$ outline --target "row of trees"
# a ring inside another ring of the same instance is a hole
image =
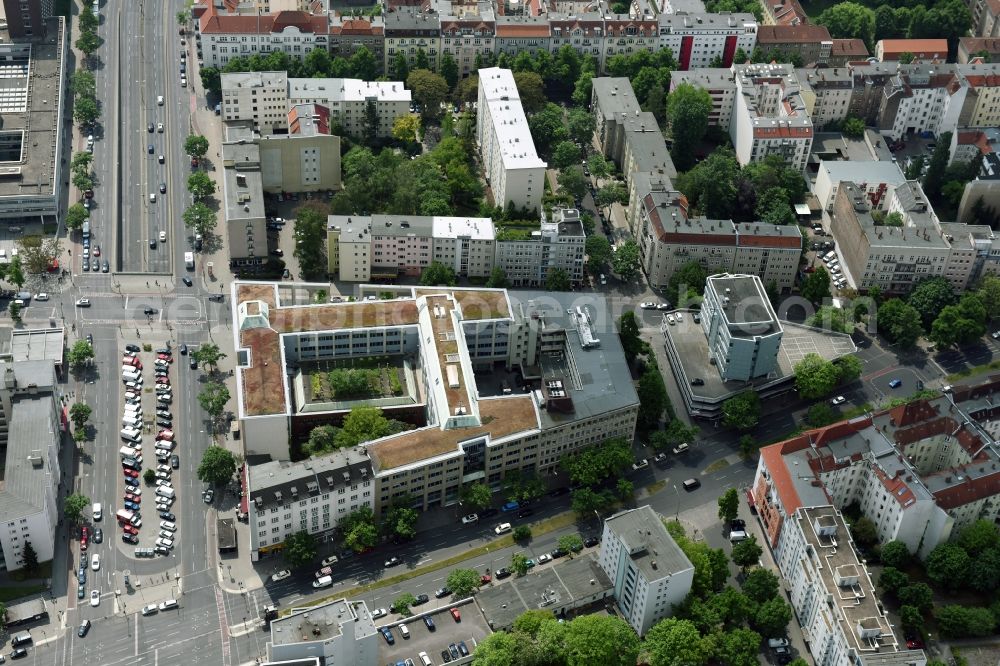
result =
[[[90,58],[104,42],[102,38],[97,35],[96,31],[99,24],[99,16],[94,14],[90,5],[84,2],[78,18],[79,36],[75,43],[75,47],[84,54],[85,57]]]
[[[953,54],[958,38],[966,34],[972,23],[971,13],[967,5],[960,0],[945,0],[909,2],[891,0],[880,2],[841,2],[823,11],[816,22],[827,27],[833,38],[862,38],[869,51],[874,52],[875,43],[881,39],[902,38],[918,39],[925,38],[947,38]]]
[[[201,170],[196,170],[189,175],[187,181],[187,190],[191,195],[192,203],[181,215],[186,227],[199,234],[206,235],[212,232],[217,225],[217,215],[214,206],[210,205],[210,199],[217,191],[216,183],[207,173]],[[198,135],[190,135],[185,139],[184,151],[188,156],[201,160],[208,151],[209,145],[206,137]]]
[[[79,69],[71,75],[71,90],[74,96],[74,120],[82,127],[92,126],[99,117],[100,113],[96,95],[96,82],[93,72],[83,69]]]

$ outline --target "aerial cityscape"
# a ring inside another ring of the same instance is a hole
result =
[[[997,666],[1000,658],[1000,424],[1000,138],[1000,1],[981,0],[0,0],[0,450],[0,660],[59,666],[441,666]]]

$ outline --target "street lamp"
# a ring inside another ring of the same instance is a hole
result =
[[[677,485],[673,483],[673,489],[674,487],[676,497],[675,508],[675,520],[679,521],[679,491]]]

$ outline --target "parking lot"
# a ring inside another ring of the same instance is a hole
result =
[[[449,645],[464,642],[470,655],[475,650],[475,646],[490,633],[485,619],[475,603],[470,603],[450,605],[444,604],[446,600],[433,600],[429,603],[439,603],[443,604],[440,608],[430,609],[425,613],[409,618],[404,622],[396,622],[386,625],[392,632],[394,639],[394,645],[390,645],[380,636],[379,663],[395,664],[410,659],[419,666],[418,654],[423,651],[427,653],[433,664],[447,663],[441,651],[448,651],[449,655],[448,661],[456,661],[449,650]],[[435,626],[435,630],[428,629],[422,618],[429,614]],[[453,607],[458,608],[461,621],[455,621],[448,610]],[[409,638],[403,638],[399,628],[399,624],[405,624],[409,631]]]

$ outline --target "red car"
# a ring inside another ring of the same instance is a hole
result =
[[[129,534],[137,535],[139,532],[138,528],[130,524],[124,524],[122,527],[123,531]]]
[[[82,541],[85,541],[89,539],[89,528],[86,526],[82,526],[81,529],[81,535],[80,537]]]
[[[124,494],[124,501],[130,501],[137,504],[141,503],[141,496],[134,495],[130,494]]]
[[[483,574],[481,577],[481,585],[485,585],[490,583],[492,579],[490,575],[488,574]]]
[[[172,363],[174,358],[170,355],[160,353],[157,357],[159,360],[163,360]]]
[[[88,541],[85,539],[81,539],[80,548],[81,552],[83,552],[87,551],[88,547]]]
[[[125,476],[132,478],[138,478],[140,475],[138,471],[126,468],[123,468],[123,472]]]
[[[455,622],[459,622],[461,621],[461,617],[460,612],[458,608],[451,608],[449,612],[452,616],[454,618]]]
[[[168,377],[164,376],[160,376],[156,378],[155,382],[158,384],[170,385],[170,381]]]
[[[908,649],[923,649],[926,647],[924,642],[921,636],[912,634],[905,637],[906,645]]]

